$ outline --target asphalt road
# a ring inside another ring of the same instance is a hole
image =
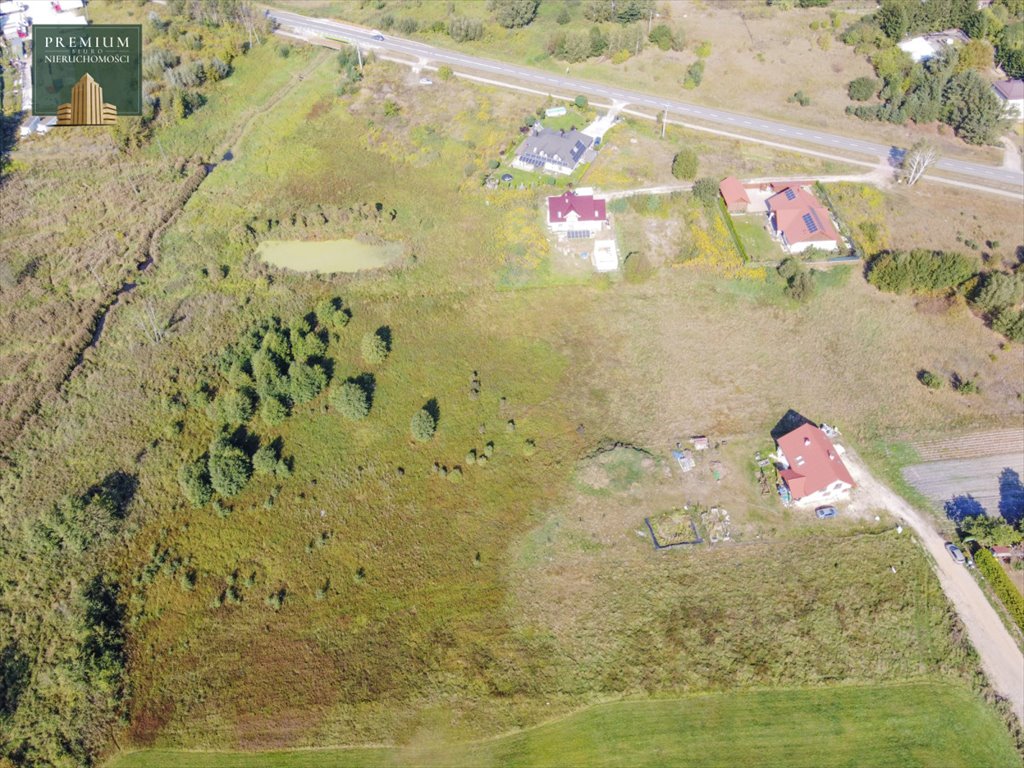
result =
[[[283,28],[319,35],[330,35],[371,48],[484,73],[493,78],[514,78],[546,91],[557,91],[564,95],[584,94],[635,106],[667,111],[673,115],[715,124],[736,133],[750,132],[835,150],[851,151],[879,158],[888,157],[893,148],[886,145],[796,126],[733,112],[696,105],[663,97],[466,54],[388,35],[382,40],[374,40],[370,31],[364,28],[332,20],[312,18],[285,11],[270,10],[269,15]],[[981,185],[1011,185],[1024,188],[1024,172],[948,158],[943,158],[936,164],[936,168],[966,177]]]

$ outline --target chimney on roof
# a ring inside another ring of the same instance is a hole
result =
[[[811,444],[811,441],[809,437],[805,437],[803,442],[805,446],[807,446]]]
[[[834,461],[835,459],[835,454],[830,450],[829,449],[828,454],[829,459]]]

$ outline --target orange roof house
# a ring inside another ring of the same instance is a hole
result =
[[[833,224],[829,212],[816,197],[802,187],[791,185],[784,187],[766,201],[769,212],[769,219],[775,232],[780,236],[787,249],[792,252],[799,252],[813,246],[827,250],[837,250],[840,237]]]
[[[730,176],[721,181],[719,187],[720,194],[725,202],[727,209],[731,212],[743,212],[749,204],[750,200],[745,189],[740,181],[734,177]]]
[[[817,426],[807,423],[777,439],[778,454],[785,466],[779,474],[795,501],[815,502],[827,500],[843,494],[855,485],[853,479],[841,458],[838,450],[829,437]]]

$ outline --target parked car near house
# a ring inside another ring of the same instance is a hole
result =
[[[838,513],[837,509],[833,506],[820,506],[815,509],[816,516],[820,519],[828,519],[836,517]]]
[[[950,542],[946,542],[945,547],[954,561],[960,564],[966,563],[966,559],[962,551],[957,546]]]

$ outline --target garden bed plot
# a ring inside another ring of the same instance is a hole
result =
[[[652,542],[656,550],[702,544],[705,540],[700,533],[696,521],[701,519],[700,508],[687,505],[680,509],[671,510],[644,519],[651,536]]]

